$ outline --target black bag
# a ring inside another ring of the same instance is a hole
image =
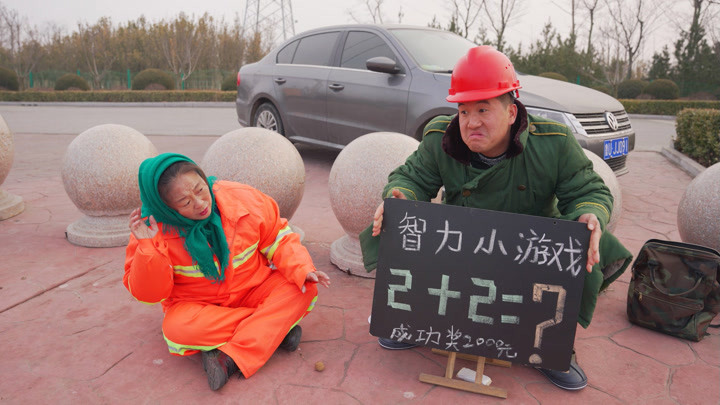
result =
[[[717,280],[720,269],[720,253],[710,248],[686,243],[651,239],[645,243],[633,264],[628,293],[627,312],[629,320],[634,324],[690,340],[699,341],[705,336],[707,328],[720,310],[720,285]]]

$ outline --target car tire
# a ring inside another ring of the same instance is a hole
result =
[[[277,132],[282,135],[284,135],[284,127],[278,111],[273,104],[266,102],[259,106],[253,117],[252,126],[264,128]]]

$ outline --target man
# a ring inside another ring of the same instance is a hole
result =
[[[599,291],[620,276],[632,259],[632,255],[610,234],[602,231],[609,220],[612,207],[612,196],[568,128],[564,125],[538,116],[528,115],[522,103],[516,100],[521,87],[511,62],[505,55],[488,46],[474,47],[459,60],[453,72],[447,101],[458,103],[458,113],[453,116],[439,116],[429,122],[417,150],[399,167],[390,174],[384,197],[430,201],[444,185],[445,191],[444,202],[448,204],[547,217],[554,217],[586,223],[591,234],[586,267],[587,271],[578,322],[585,328],[590,323]],[[587,384],[587,378],[573,356],[569,370],[565,372],[538,368],[553,384],[568,390],[583,389]],[[383,203],[376,210],[373,224],[360,235],[366,268],[374,269],[377,258],[377,246],[384,210]],[[379,337],[379,344],[386,349],[406,349],[416,346]]]

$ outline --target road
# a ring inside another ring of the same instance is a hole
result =
[[[126,125],[135,129],[146,135],[219,136],[236,129],[240,128],[233,103],[176,103],[118,104],[89,103],[85,104],[69,103],[45,104],[40,103],[32,105],[0,104],[0,113],[14,134],[78,134],[94,126],[109,123]],[[636,131],[635,151],[659,151],[665,146],[670,146],[675,133],[675,120],[671,118],[642,115],[631,115],[631,122]]]

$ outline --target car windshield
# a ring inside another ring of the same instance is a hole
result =
[[[471,48],[478,45],[460,36],[450,32],[425,29],[391,29],[390,31],[411,55],[419,66],[423,69],[432,72],[451,73],[457,61]]]

